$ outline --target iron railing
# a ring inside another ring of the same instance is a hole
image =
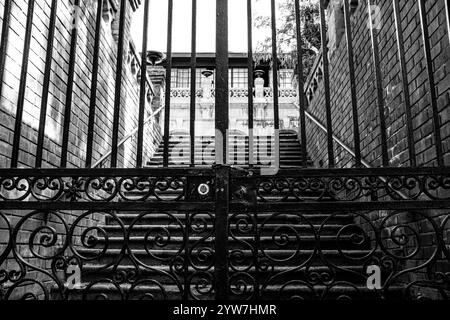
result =
[[[9,266],[1,272],[0,283],[4,293],[3,298],[91,299],[96,298],[125,299],[147,298],[166,299],[289,299],[301,297],[311,299],[359,298],[370,299],[419,299],[424,290],[435,290],[435,297],[448,298],[449,289],[448,266],[450,262],[448,235],[450,228],[450,177],[447,169],[328,169],[282,170],[275,176],[264,176],[257,170],[236,170],[226,166],[218,166],[212,169],[94,169],[0,170],[0,226],[6,239],[0,253],[0,264]],[[367,271],[370,266],[379,266],[382,275],[380,287],[372,290],[367,285]],[[36,224],[42,216],[48,217],[45,224]],[[407,199],[401,200],[396,192],[407,194]],[[16,222],[12,223],[15,212],[21,212]],[[433,211],[439,219],[429,215]]]
[[[228,6],[227,0],[217,0],[216,75],[215,92],[216,166],[209,168],[169,168],[171,99],[173,0],[168,0],[168,26],[164,122],[164,150],[163,169],[142,168],[145,118],[149,0],[145,0],[138,123],[138,127],[119,141],[124,81],[127,0],[121,0],[118,15],[119,28],[115,74],[111,151],[98,161],[111,157],[111,169],[67,169],[79,30],[72,28],[61,149],[61,169],[41,169],[43,150],[38,150],[35,169],[18,169],[35,0],[28,1],[20,80],[12,143],[11,168],[0,168],[0,299],[35,298],[59,299],[84,298],[224,299],[347,298],[449,298],[450,183],[449,169],[445,164],[426,4],[424,0],[417,0],[417,13],[420,20],[427,82],[430,89],[430,110],[437,167],[420,169],[416,166],[407,73],[405,68],[403,34],[398,0],[392,2],[405,103],[410,167],[390,169],[378,39],[376,28],[370,27],[370,51],[374,71],[383,168],[335,169],[334,143],[343,144],[333,130],[330,71],[326,32],[326,1],[320,1],[325,124],[308,112],[302,77],[297,96],[300,121],[301,156],[305,168],[308,163],[307,118],[312,119],[326,134],[328,169],[289,168],[270,171],[255,167],[250,151],[250,168],[232,168],[226,165],[226,135],[229,128],[229,95]],[[356,93],[355,67],[350,14],[347,0],[343,1],[355,148],[345,147],[355,158],[355,166],[368,165],[361,156],[360,118]],[[263,93],[273,98],[273,115],[276,138],[279,130],[281,92],[278,85],[276,0],[271,0],[273,89]],[[49,38],[44,69],[44,92],[40,112],[37,148],[41,149],[45,124],[46,98],[51,67],[57,1],[52,1]],[[118,169],[119,147],[136,133],[138,137],[136,169]],[[190,104],[190,142],[193,149],[195,140],[195,99],[198,91],[194,79],[197,60],[196,39],[192,36]],[[11,0],[5,0],[0,53],[0,96],[4,83],[4,71],[11,17]],[[97,72],[92,73],[87,134],[92,137],[96,118]],[[248,105],[249,150],[253,149],[254,109],[257,98],[252,95],[253,74],[249,71]],[[93,49],[94,72],[99,66],[102,1],[98,0]],[[302,76],[302,33],[299,1],[295,0],[298,74]],[[252,0],[247,0],[248,17],[248,69],[252,72]],[[368,270],[379,269],[380,282],[373,287],[368,282]],[[197,33],[197,1],[192,2],[192,35]],[[88,139],[86,164],[90,168],[92,161],[92,141]],[[445,1],[447,24],[449,28],[448,5]],[[73,5],[80,6],[86,2],[75,0]],[[193,167],[195,152],[191,149]]]

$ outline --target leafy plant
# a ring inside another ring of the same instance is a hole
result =
[[[320,52],[321,43],[320,20],[320,9],[319,0],[299,0],[302,41],[303,45],[303,66],[304,72],[303,77],[306,78],[314,64],[316,57]],[[283,66],[287,68],[294,68],[297,61],[297,44],[296,29],[295,0],[280,0],[278,5],[277,38],[277,49],[279,58]],[[272,44],[271,34],[257,44],[255,55],[256,60],[269,60],[271,56]],[[255,28],[266,28],[271,29],[271,17],[265,16],[258,16],[255,20]],[[256,0],[259,2],[264,0]]]

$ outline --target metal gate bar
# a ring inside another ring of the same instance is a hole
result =
[[[356,79],[355,74],[354,57],[353,42],[351,22],[349,5],[348,1],[344,0],[343,3],[344,15],[345,29],[345,33],[347,44],[347,50],[349,73],[352,109],[353,127],[354,148],[356,167],[362,167],[361,145],[359,125],[359,119],[357,99]]]
[[[274,121],[275,137],[277,140],[278,132],[280,128],[279,107],[279,99],[278,76],[278,70],[279,62],[278,64],[277,42],[277,38],[276,15],[276,11],[275,0],[271,0],[271,17],[272,39],[272,53],[273,75],[273,93],[274,115]]]
[[[75,70],[77,50],[78,36],[78,29],[74,24],[72,27],[69,59],[68,68],[68,76],[66,94],[64,117],[63,132],[60,167],[65,168],[67,165],[68,151],[70,130],[72,111],[73,94],[73,90]],[[79,7],[80,3],[80,0],[75,0],[74,4],[74,8]],[[77,19],[79,17],[74,16],[73,19]]]
[[[165,105],[164,128],[164,139],[163,166],[168,168],[169,164],[169,153],[170,119],[170,102],[171,82],[172,60],[172,43],[173,21],[173,0],[168,0],[168,13],[167,36],[167,54],[166,73],[165,96]]]
[[[228,35],[228,0],[216,0],[216,13],[217,17],[216,22],[216,86],[215,109],[216,142],[215,146],[216,150],[216,164],[225,164],[227,160],[227,132],[229,124],[229,93],[228,89],[229,79]]]
[[[125,23],[126,13],[128,0],[121,0],[120,9],[119,34],[117,54],[116,76],[115,85],[115,93],[114,110],[112,130],[112,140],[111,167],[113,168],[117,167],[118,153],[119,132],[120,124],[120,116],[122,101],[122,89],[123,71],[124,67],[123,63],[124,59]]]
[[[449,1],[445,0],[444,1],[446,10],[447,24],[447,30],[449,31],[447,31],[449,39],[449,44],[450,42],[450,5]]]
[[[228,222],[230,191],[230,167],[220,165],[216,167],[216,195],[215,202],[216,206],[215,215],[215,266],[214,268],[215,278],[216,300],[227,300],[229,297],[229,252],[228,248],[229,228]],[[220,6],[220,12],[223,13],[226,8]],[[226,1],[218,0],[218,2],[223,2],[227,5]],[[217,8],[219,9],[219,4]]]
[[[197,0],[192,0],[192,17],[191,40],[191,64],[190,99],[190,148],[191,162],[191,166],[195,166],[195,137],[196,105],[196,83],[197,55],[196,51],[197,29]]]
[[[403,92],[403,96],[405,105],[405,111],[407,131],[408,145],[410,164],[411,167],[416,167],[417,164],[416,159],[415,147],[414,138],[414,130],[412,121],[411,104],[410,93],[408,79],[407,69],[406,64],[403,31],[401,20],[400,7],[399,0],[393,0],[393,7],[398,49],[399,63],[400,70],[402,79]]]
[[[322,51],[323,69],[323,75],[324,87],[326,120],[327,130],[327,138],[328,160],[328,166],[331,168],[335,167],[334,147],[333,134],[332,116],[331,107],[331,100],[330,79],[328,50],[327,37],[326,19],[325,10],[325,0],[320,0],[320,12],[321,34]]]
[[[42,159],[44,146],[45,132],[45,126],[46,122],[48,101],[51,72],[51,69],[53,57],[53,46],[54,40],[57,9],[58,0],[52,0],[51,7],[50,19],[49,24],[48,38],[46,52],[45,66],[43,84],[41,104],[40,114],[40,118],[38,131],[37,146],[35,162],[35,167],[38,168],[42,166]]]
[[[8,45],[11,17],[11,10],[12,0],[5,0],[4,7],[2,27],[2,34],[0,40],[0,97],[2,96],[4,81],[3,83],[3,79],[5,68],[6,56]]]
[[[298,81],[299,107],[300,121],[300,136],[301,142],[302,160],[303,166],[305,169],[308,165],[307,154],[307,144],[306,121],[306,117],[305,113],[306,107],[306,100],[304,88],[303,67],[303,42],[301,30],[300,7],[299,0],[295,0],[296,31],[297,43],[297,63]]]
[[[375,26],[373,22],[372,9],[372,0],[368,0],[367,4],[368,8],[368,15],[370,30],[370,34],[372,47],[372,51],[373,67],[375,79],[375,86],[377,98],[377,102],[379,117],[380,133],[381,143],[381,147],[382,165],[385,167],[389,166],[389,160],[387,142],[386,122],[385,115],[385,106],[383,92],[382,77],[380,67],[379,47],[378,40],[378,30],[375,29],[379,26]]]
[[[99,57],[101,34],[101,30],[103,15],[103,0],[97,0],[97,11],[95,27],[95,31],[93,53],[93,65],[91,82],[90,97],[89,113],[87,135],[87,145],[85,166],[89,168],[92,164],[92,160],[94,139],[95,125],[96,109],[98,86],[99,62]]]
[[[141,168],[143,165],[143,155],[144,133],[145,111],[146,94],[147,72],[147,55],[148,37],[149,15],[150,0],[145,0],[144,7],[143,38],[142,43],[140,79],[140,91],[138,127],[137,143],[136,166],[137,168]]]
[[[11,167],[15,169],[18,165],[20,145],[22,122],[26,90],[27,79],[29,59],[32,31],[35,0],[30,0],[28,4],[27,19],[26,23],[24,45],[19,90],[17,107],[15,119],[15,125],[13,143],[13,147],[11,157]]]
[[[254,155],[254,103],[253,90],[254,86],[253,51],[253,32],[252,9],[252,0],[247,0],[247,35],[248,61],[247,59],[248,69],[248,116],[249,146],[249,165],[252,166],[256,163]]]
[[[433,63],[431,55],[431,49],[429,33],[428,26],[428,21],[425,2],[424,0],[418,0],[419,11],[422,34],[423,43],[424,55],[426,62],[426,68],[428,79],[429,87],[429,91],[431,100],[430,102],[432,110],[433,117],[434,133],[437,163],[439,167],[444,165],[443,152],[442,139],[441,135],[439,111],[437,103],[437,98],[434,74],[433,69]]]

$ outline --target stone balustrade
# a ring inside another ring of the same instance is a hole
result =
[[[172,103],[189,103],[191,92],[190,88],[171,88],[171,99]],[[248,103],[248,88],[236,88],[229,89],[230,102],[235,103]],[[298,102],[298,91],[294,88],[290,88],[286,89],[279,89],[279,99],[280,103],[293,103]],[[254,90],[255,103],[264,103],[269,102],[273,97],[273,89],[267,87],[262,90]],[[215,96],[215,89],[210,89],[210,93],[205,93],[205,88],[196,89],[196,97],[202,101],[214,100]]]

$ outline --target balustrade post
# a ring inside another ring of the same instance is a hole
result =
[[[206,70],[202,72],[202,76],[204,77],[202,81],[202,98],[205,100],[211,100],[213,96],[212,95],[213,84],[212,82],[213,80],[212,75],[214,74],[213,71],[209,70]]]
[[[255,97],[258,99],[263,99],[264,97],[264,80],[260,75],[260,73],[256,73],[257,78],[255,80]]]

